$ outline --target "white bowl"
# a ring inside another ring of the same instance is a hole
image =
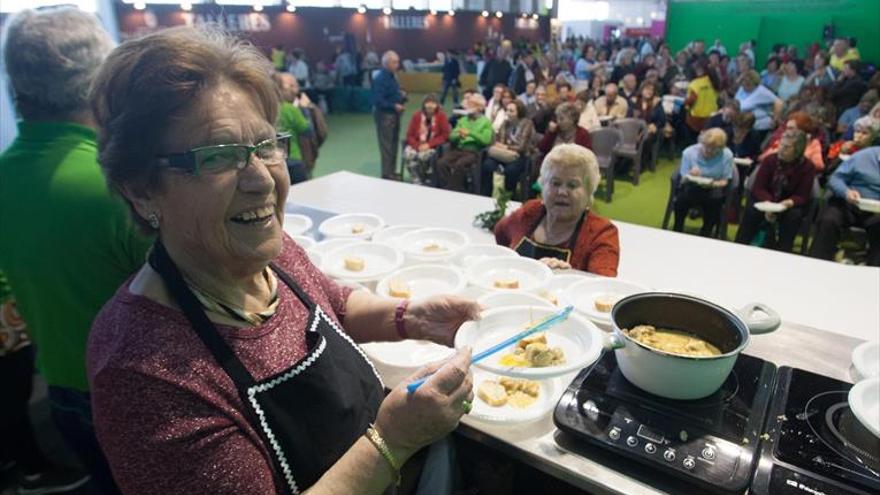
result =
[[[356,214],[344,214],[335,216],[327,219],[320,224],[318,228],[319,232],[324,236],[330,238],[344,237],[368,239],[376,232],[382,229],[385,224],[384,220],[378,215],[365,213],[358,213]],[[362,232],[353,232],[354,226],[363,226]]]
[[[373,234],[372,239],[373,242],[379,242],[393,245],[397,248],[397,239],[403,235],[413,231],[425,228],[424,226],[412,225],[406,224],[408,225],[401,225],[389,226]]]
[[[471,265],[485,259],[503,257],[515,257],[519,256],[517,252],[507,247],[495,244],[470,244],[461,249],[450,261],[465,270]]]
[[[516,290],[533,292],[546,286],[552,277],[552,270],[542,262],[529,258],[520,257],[510,258],[490,258],[470,265],[466,271],[467,276],[470,283],[487,291],[505,291]],[[515,289],[506,289],[495,287],[494,282],[500,279],[515,279],[519,281],[519,287]]]
[[[758,211],[772,213],[779,213],[785,211],[787,208],[784,204],[767,201],[763,201],[754,204],[754,206]]]
[[[468,417],[485,422],[506,424],[530,422],[539,419],[552,412],[565,389],[566,383],[560,378],[539,381],[540,389],[536,402],[525,408],[517,408],[507,404],[497,407],[491,406],[478,397],[474,398],[473,407]],[[473,374],[475,391],[484,380],[496,380],[501,376],[486,371],[474,370]]]
[[[595,306],[595,299],[603,295],[609,295],[619,299],[635,294],[650,291],[650,288],[644,285],[615,278],[607,278],[603,277],[576,282],[563,291],[563,299],[565,303],[573,305],[577,311],[584,315],[592,321],[606,327],[611,325],[611,312],[606,313],[598,311]]]
[[[297,244],[305,250],[311,249],[317,243],[314,239],[310,237],[301,235],[290,236]]]
[[[350,280],[361,282],[374,280],[378,280],[399,268],[403,263],[403,254],[397,249],[391,246],[364,241],[345,245],[323,255],[322,271],[335,278]],[[363,259],[365,263],[364,270],[358,271],[346,270],[344,261],[346,257],[357,257]]]
[[[289,236],[301,236],[311,228],[314,222],[307,216],[299,214],[293,214],[285,213],[283,223],[283,229]]]
[[[309,249],[325,254],[328,253],[340,247],[363,241],[361,239],[348,237],[344,238],[329,238],[318,242]]]
[[[531,293],[518,291],[506,291],[504,292],[491,292],[477,299],[477,302],[485,309],[514,306],[554,307],[552,303],[548,300]]]
[[[457,254],[462,248],[469,244],[469,239],[466,234],[458,230],[441,228],[424,228],[401,235],[396,241],[399,248],[408,256],[416,260],[427,261],[446,260]],[[435,245],[441,247],[442,251],[425,251],[426,246]]]
[[[852,353],[852,362],[853,366],[858,373],[856,381],[867,378],[880,376],[880,342],[876,341],[869,341],[861,344],[854,349]]]
[[[598,277],[597,275],[575,270],[570,270],[565,272],[554,272],[552,277],[546,286],[536,291],[536,295],[558,306],[563,305],[564,297],[564,291],[571,285],[578,282]]]
[[[851,388],[848,397],[849,406],[856,418],[876,437],[880,438],[880,377],[875,377],[860,381]]]
[[[411,293],[411,300],[420,300],[442,294],[456,294],[466,287],[466,281],[463,274],[456,268],[448,266],[427,264],[412,266],[398,270],[384,277],[376,286],[376,294],[383,298],[398,299],[389,294],[389,285],[393,279],[404,282],[409,286]]]
[[[603,334],[593,323],[572,312],[568,318],[545,331],[549,347],[561,347],[565,356],[565,361],[562,365],[543,367],[518,367],[499,365],[499,359],[513,351],[514,345],[474,364],[478,368],[501,375],[532,379],[541,379],[557,377],[583,368],[595,362],[599,357],[603,348]],[[480,320],[467,322],[460,327],[456,335],[455,344],[456,348],[471,346],[475,355],[525,330],[529,325],[557,312],[558,308],[531,306],[509,306],[482,311]]]
[[[455,353],[454,349],[431,342],[422,340],[405,340],[397,342],[374,342],[362,344],[361,347],[376,367],[387,387],[392,388],[424,366],[448,359]]]
[[[857,205],[860,210],[871,213],[880,213],[880,200],[869,199],[865,198],[861,198],[857,201]]]

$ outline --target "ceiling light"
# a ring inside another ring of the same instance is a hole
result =
[[[361,5],[357,8],[357,12],[360,14],[365,14],[367,10],[366,6],[365,5]]]
[[[186,11],[191,11],[192,9],[192,4],[191,4],[188,2],[184,2],[180,4],[180,6],[181,10]]]
[[[386,15],[386,16],[391,14],[392,13],[392,9],[391,8],[386,6],[382,10],[383,14]]]
[[[537,20],[539,19],[539,14],[535,13],[532,15],[532,19]]]
[[[446,13],[450,16],[455,16],[455,12],[454,10],[450,10]]]
[[[146,4],[143,2],[136,2],[133,4],[133,8],[136,10],[143,10],[146,8]]]
[[[502,18],[503,15],[501,11],[496,11],[495,13],[495,17],[498,18]]]
[[[484,17],[485,18],[489,16],[489,12],[487,10],[483,10],[481,14],[483,18]]]
[[[430,9],[429,13],[431,14],[429,15],[435,16],[437,15],[437,11],[434,9]]]
[[[296,8],[294,5],[290,4],[289,3],[286,7],[287,12],[294,13],[296,12]]]
[[[259,4],[254,4],[253,7],[252,7],[255,12],[262,12],[264,8],[263,5]]]

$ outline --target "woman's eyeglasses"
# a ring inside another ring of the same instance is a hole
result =
[[[280,134],[274,137],[260,142],[254,145],[238,144],[226,144],[198,147],[185,152],[159,155],[159,167],[170,168],[182,170],[196,177],[202,173],[216,173],[232,170],[241,170],[249,164],[252,156],[256,156],[267,168],[285,164],[288,156],[290,134]]]

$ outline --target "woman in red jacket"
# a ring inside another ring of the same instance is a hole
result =
[[[581,113],[573,103],[562,103],[555,109],[555,121],[551,121],[548,125],[547,130],[537,147],[541,153],[545,155],[550,152],[551,149],[560,144],[572,143],[591,149],[591,139],[588,131],[582,127],[577,125]]]
[[[542,164],[539,178],[542,189],[542,198],[529,201],[496,224],[494,232],[497,243],[514,249],[521,255],[539,260],[556,270],[572,268],[610,277],[617,276],[620,248],[617,228],[607,219],[592,212],[593,196],[600,180],[599,167],[595,155],[585,147],[569,143],[557,145],[545,158]]]
[[[427,94],[422,103],[422,110],[414,114],[408,126],[403,160],[412,178],[412,182],[416,184],[425,183],[426,179],[431,172],[430,168],[431,160],[436,153],[437,148],[448,141],[451,131],[448,119],[439,104],[436,96],[432,94]]]

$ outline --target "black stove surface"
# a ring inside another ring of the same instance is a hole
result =
[[[880,439],[874,436],[854,417],[847,404],[847,397],[851,384],[798,369],[782,367],[768,420],[767,430],[771,436],[772,447],[763,448],[761,464],[751,491],[759,493],[799,494],[803,493],[850,494],[880,493]]]
[[[732,372],[719,391],[703,400],[685,401],[665,399],[643,391],[630,383],[620,372],[613,352],[606,352],[596,364],[580,373],[565,392],[554,413],[554,420],[559,428],[567,434],[648,464],[660,471],[700,485],[706,490],[736,492],[745,490],[750,480],[776,367],[764,360],[741,354]]]

